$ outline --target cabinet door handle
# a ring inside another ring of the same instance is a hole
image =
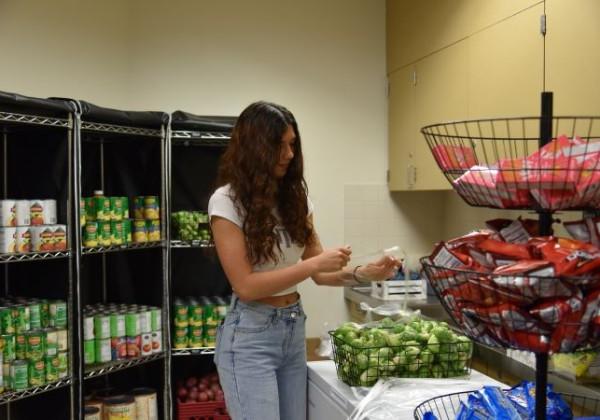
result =
[[[407,177],[408,187],[413,189],[416,184],[417,178],[417,170],[416,166],[412,165],[408,165],[407,170]]]

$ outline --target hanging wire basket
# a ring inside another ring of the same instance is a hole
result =
[[[469,395],[475,391],[466,391],[439,396],[425,401],[418,405],[414,411],[414,420],[423,420],[425,413],[431,412],[439,420],[454,420],[460,408],[461,402],[466,403]],[[587,397],[579,395],[561,393],[562,398],[570,407],[574,416],[593,416],[600,415],[600,400],[595,398]]]
[[[472,206],[510,209],[569,210],[598,208],[600,204],[600,117],[553,117],[552,122],[552,141],[544,147],[539,146],[540,117],[518,117],[450,122],[426,126],[421,129],[437,163],[452,186],[468,205]]]
[[[433,265],[428,256],[420,260],[425,274],[444,308],[450,316],[460,327],[466,336],[477,342],[491,347],[516,349],[541,353],[568,353],[580,349],[597,347],[600,342],[600,318],[597,313],[600,305],[599,277],[549,277],[518,274],[495,274]]]

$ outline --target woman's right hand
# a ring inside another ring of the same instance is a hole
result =
[[[352,252],[350,247],[340,247],[336,248],[328,249],[313,257],[316,271],[317,272],[332,272],[339,271],[348,264]]]

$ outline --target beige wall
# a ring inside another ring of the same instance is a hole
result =
[[[186,110],[194,113],[236,115],[251,101],[265,99],[282,103],[294,112],[299,122],[306,159],[306,176],[316,209],[316,224],[324,246],[342,245],[344,241],[344,185],[362,183],[384,184],[387,161],[385,75],[385,0],[303,0],[143,1],[139,0],[91,2],[69,0],[45,1],[0,0],[0,49],[3,63],[0,67],[0,90],[13,91],[35,96],[73,96],[106,106],[135,109]],[[323,322],[335,323],[347,319],[341,288],[318,288],[308,282],[300,286],[309,317],[307,334],[317,335]]]

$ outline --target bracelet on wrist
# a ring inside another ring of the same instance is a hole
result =
[[[364,284],[365,282],[359,280],[358,276],[357,278],[357,273],[358,269],[363,265],[358,265],[353,269],[352,274],[353,278],[356,283],[360,284]]]

